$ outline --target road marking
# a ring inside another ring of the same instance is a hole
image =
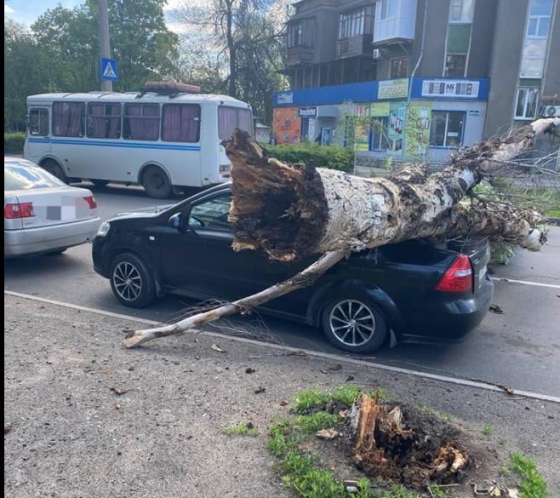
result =
[[[559,289],[560,289],[560,285],[550,284],[541,283],[528,281],[517,280],[506,278],[492,277],[491,279],[495,281],[508,282],[521,284],[526,285],[544,287]]]
[[[196,329],[192,329],[185,332],[195,334],[203,334],[207,336],[219,338],[287,352],[298,353],[302,352],[309,356],[371,368],[449,383],[457,385],[482,389],[506,394],[504,389],[489,383],[445,376],[381,364],[364,360],[349,358],[345,356],[268,343],[240,337],[230,336],[216,332],[203,331]],[[164,323],[137,317],[83,306],[16,292],[5,290],[4,293],[11,296],[87,312],[154,326],[162,325]],[[532,392],[512,389],[514,395],[560,404],[560,398]]]

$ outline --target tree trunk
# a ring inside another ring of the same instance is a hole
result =
[[[234,249],[263,249],[273,259],[287,262],[328,251],[355,251],[414,238],[434,237],[447,231],[448,224],[442,221],[467,191],[479,182],[485,174],[515,157],[532,145],[536,136],[553,131],[560,123],[560,118],[539,120],[512,133],[506,140],[497,139],[466,148],[455,155],[449,167],[429,178],[421,167],[411,166],[400,173],[387,178],[361,178],[331,169],[315,168],[312,164],[294,168],[270,157],[249,137],[238,130],[226,145],[228,156],[232,162],[233,198],[230,215],[235,235]],[[457,231],[462,231],[463,218],[459,217],[455,220]],[[467,223],[464,228],[468,232],[471,226]]]
[[[260,292],[228,304],[189,317],[177,323],[130,333],[124,341],[124,345],[129,348],[134,347],[151,340],[162,337],[181,334],[188,330],[217,320],[225,316],[237,313],[245,314],[254,308],[264,303],[293,291],[313,284],[315,280],[348,254],[341,252],[328,252],[310,266],[292,278],[268,288]]]
[[[543,119],[519,129],[505,140],[496,139],[464,149],[454,156],[449,167],[429,178],[427,168],[411,165],[388,178],[369,179],[352,176],[342,172],[306,165],[299,167],[290,166],[268,156],[246,133],[236,129],[232,140],[225,144],[227,153],[232,163],[233,194],[230,215],[235,236],[233,250],[263,250],[273,259],[286,262],[295,261],[310,255],[324,253],[320,259],[294,277],[251,296],[190,317],[175,324],[132,332],[123,344],[130,348],[156,338],[178,334],[237,312],[246,313],[255,307],[297,289],[310,285],[329,268],[352,252],[414,238],[463,237],[470,234],[498,235],[529,249],[538,250],[544,241],[544,234],[533,226],[539,221],[539,214],[530,211],[516,212],[504,204],[458,203],[465,193],[498,165],[510,160],[532,145],[537,135],[553,132],[560,119]]]

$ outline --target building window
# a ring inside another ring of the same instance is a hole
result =
[[[532,120],[536,117],[538,97],[539,97],[539,88],[519,88],[518,90],[515,114],[515,119],[523,119]]]
[[[430,134],[430,146],[439,147],[458,147],[462,145],[463,129],[465,116],[465,112],[449,111],[432,111],[431,127]]]
[[[87,134],[88,138],[117,139],[121,137],[121,104],[90,103],[88,106],[88,119]]]
[[[400,57],[398,58],[394,58],[390,60],[389,77],[391,79],[408,78],[408,57]]]
[[[389,147],[388,135],[389,117],[376,117],[371,126],[370,150],[382,151],[386,151]]]
[[[159,139],[160,123],[160,108],[159,104],[125,104],[123,126],[123,138],[133,140],[157,141]]]
[[[552,4],[553,0],[531,0],[529,7],[529,13],[525,35],[520,74],[520,78],[541,78],[543,72],[548,42],[548,37],[550,26],[550,19],[552,11]]]
[[[451,0],[450,11],[450,22],[467,23],[471,23],[473,19],[474,5],[474,0]]]
[[[287,47],[313,46],[314,42],[314,19],[304,19],[295,21],[288,24],[287,33]]]
[[[526,34],[527,37],[542,38],[547,38],[550,25],[550,18],[552,11],[552,6],[553,0],[532,0],[529,9],[529,17]]]
[[[339,20],[339,38],[340,40],[357,36],[361,36],[365,34],[373,34],[373,7],[365,7],[347,13],[341,14]]]
[[[84,137],[85,107],[85,103],[71,102],[53,102],[53,121],[52,128],[54,136],[73,137]]]
[[[381,0],[380,16],[380,20],[384,20],[396,17],[397,11],[396,0]]]
[[[463,78],[465,75],[466,63],[467,55],[463,54],[447,54],[446,59],[445,76],[448,77],[459,78]]]
[[[29,122],[28,126],[29,130],[29,135],[34,136],[49,136],[49,112],[47,108],[34,108],[30,110],[29,117]]]

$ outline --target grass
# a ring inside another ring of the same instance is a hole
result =
[[[278,465],[284,484],[293,489],[297,496],[308,498],[421,498],[418,494],[411,492],[401,485],[394,485],[390,489],[382,490],[373,488],[368,478],[359,479],[356,492],[348,491],[342,482],[335,477],[332,472],[321,467],[317,455],[300,450],[301,443],[313,439],[318,430],[335,426],[340,420],[340,415],[326,412],[328,405],[336,403],[338,409],[349,408],[361,393],[357,385],[345,385],[333,391],[321,391],[317,389],[309,389],[302,391],[294,398],[290,411],[295,414],[295,418],[286,418],[276,421],[269,429],[268,450],[279,459]],[[432,491],[436,498],[445,496],[439,488],[433,486]],[[380,397],[385,395],[385,390],[378,390]]]
[[[292,411],[298,414],[306,415],[325,406],[330,402],[339,404],[348,407],[350,407],[360,394],[361,390],[357,385],[349,384],[340,387],[333,391],[321,391],[316,388],[307,389],[300,392],[293,400]],[[379,394],[380,399],[386,399],[387,394],[385,389],[379,388],[367,394],[373,395],[376,390]]]
[[[511,457],[510,470],[519,477],[521,478],[521,483],[519,484],[520,494],[520,498],[552,498],[552,495],[549,493],[547,484],[543,477],[537,471],[535,462],[527,456],[517,452],[512,454]]]
[[[482,430],[482,434],[483,434],[486,436],[490,436],[491,432],[492,434],[493,429],[491,425],[485,424]]]
[[[410,491],[402,485],[394,485],[388,489],[377,489],[368,478],[358,479],[357,491],[348,490],[341,481],[330,471],[323,468],[318,454],[308,450],[310,446],[302,444],[314,440],[316,431],[335,426],[340,419],[340,415],[327,412],[328,406],[336,403],[338,408],[350,407],[362,392],[354,385],[346,385],[333,391],[321,391],[317,389],[308,389],[301,392],[292,400],[291,412],[296,416],[278,420],[268,429],[268,449],[278,460],[278,467],[285,485],[292,489],[297,497],[304,498],[421,498],[419,494]],[[513,453],[510,466],[503,472],[520,477],[519,498],[551,498],[546,481],[540,476],[533,461],[520,453]],[[429,490],[432,498],[445,498],[449,493],[443,488],[433,484]],[[489,435],[494,431],[491,425],[485,425],[482,430],[482,434]],[[425,413],[435,413],[431,408],[425,407]]]
[[[246,435],[254,437],[258,436],[259,432],[257,428],[255,428],[251,422],[242,422],[235,426],[223,429],[220,431],[222,434],[231,436],[238,435]]]

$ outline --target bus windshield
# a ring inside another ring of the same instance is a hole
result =
[[[247,109],[233,107],[219,106],[218,109],[218,128],[219,138],[222,140],[230,140],[236,127],[249,133],[249,135],[253,136],[253,127],[251,111]]]

